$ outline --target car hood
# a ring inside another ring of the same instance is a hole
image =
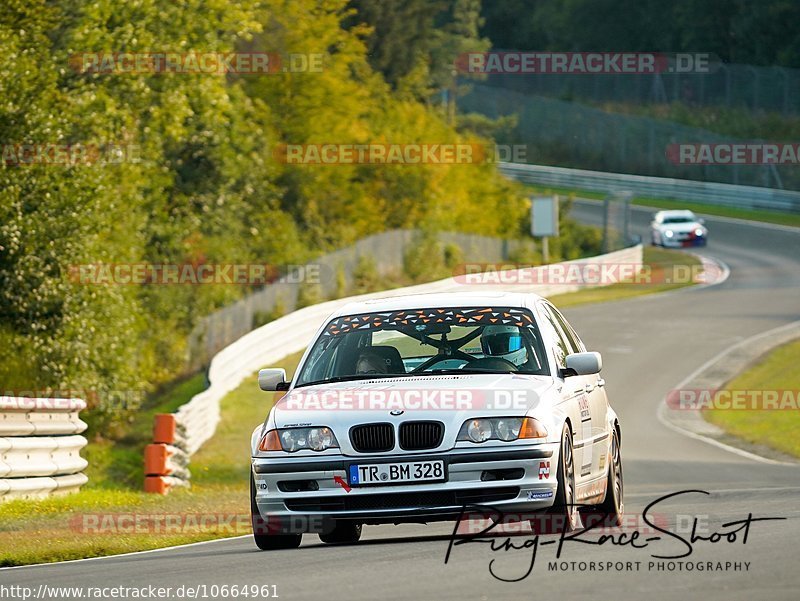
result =
[[[301,387],[294,389],[277,402],[268,419],[270,427],[328,426],[332,428],[344,452],[349,445],[348,434],[350,427],[360,424],[381,422],[399,424],[406,421],[429,420],[442,422],[445,426],[445,443],[454,444],[458,431],[465,420],[478,417],[524,416],[549,416],[549,391],[554,385],[553,377],[515,374],[409,376]]]

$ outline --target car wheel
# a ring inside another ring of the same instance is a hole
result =
[[[569,426],[565,424],[562,431],[557,476],[558,485],[553,506],[542,516],[544,520],[531,519],[530,523],[533,532],[539,534],[545,534],[569,532],[577,528],[580,524],[580,517],[576,505],[576,489],[572,435]]]
[[[358,542],[361,536],[362,530],[362,524],[348,521],[336,521],[333,529],[327,533],[320,533],[319,536],[322,542],[330,544],[342,544]]]
[[[619,432],[614,427],[608,461],[608,469],[606,493],[604,501],[599,505],[590,517],[585,518],[585,522],[590,526],[595,525],[598,520],[602,520],[604,526],[611,527],[621,526],[624,509],[623,497],[624,491]]]
[[[251,521],[253,528],[253,534],[255,543],[258,548],[262,550],[269,550],[292,549],[300,547],[302,539],[302,534],[277,534],[269,533],[269,526],[261,516],[257,506],[255,498],[256,494],[254,480],[251,472],[250,479],[251,513]]]

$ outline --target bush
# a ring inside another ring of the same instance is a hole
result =
[[[286,305],[282,299],[278,298],[275,303],[274,307],[270,310],[266,311],[256,311],[253,313],[252,328],[254,329],[271,322],[287,314]]]
[[[80,285],[70,280],[71,268],[91,264],[187,265],[267,263],[275,265],[297,264],[387,228],[451,229],[497,236],[515,235],[526,209],[520,187],[503,179],[492,164],[392,166],[340,165],[334,169],[281,163],[272,155],[277,143],[383,143],[387,141],[486,144],[491,123],[474,119],[459,132],[433,107],[417,97],[395,91],[369,63],[363,26],[341,24],[349,11],[348,0],[266,0],[256,3],[210,3],[199,0],[146,2],[6,0],[0,4],[0,52],[10,60],[0,75],[0,137],[5,143],[119,145],[133,148],[138,159],[116,164],[11,167],[0,161],[0,321],[0,382],[10,389],[83,389],[102,399],[124,390],[149,391],[187,371],[188,336],[205,315],[242,297],[251,287],[228,285]],[[156,47],[226,53],[263,47],[292,53],[302,48],[321,53],[322,72],[273,74],[268,77],[168,76],[157,73],[117,75],[79,71],[69,59],[76,52],[148,52]],[[99,407],[96,426],[109,433],[138,410],[133,403]],[[417,278],[426,278],[457,259],[457,252],[434,245],[437,252],[417,259]],[[364,259],[357,270],[356,292],[375,289],[381,283],[374,265]],[[321,290],[309,286],[300,290],[300,306],[322,299]],[[254,326],[275,317],[278,311],[254,315]]]
[[[325,300],[320,284],[316,283],[304,283],[300,285],[298,292],[296,307],[298,309],[320,303]]]
[[[375,261],[371,257],[364,255],[360,255],[353,273],[353,281],[354,279],[353,290],[354,294],[362,294],[372,292],[380,288],[380,278]]]
[[[413,282],[431,281],[443,276],[445,269],[445,264],[442,245],[434,231],[424,230],[417,233],[412,240],[410,247],[406,252],[404,258],[404,272]]]

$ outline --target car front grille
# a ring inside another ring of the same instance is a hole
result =
[[[363,453],[378,452],[383,452],[392,450],[395,445],[394,428],[392,424],[386,423],[375,423],[356,426],[350,429],[350,441],[355,451]]]
[[[441,444],[444,432],[444,427],[441,422],[429,421],[413,421],[401,423],[399,430],[400,449],[411,451],[433,449],[437,447]]]
[[[407,492],[403,493],[354,494],[345,496],[329,497],[310,497],[285,500],[285,506],[292,511],[361,511],[393,509],[424,509],[442,507],[459,507],[470,504],[481,504],[514,499],[519,495],[520,487],[499,487],[494,488],[448,491]]]

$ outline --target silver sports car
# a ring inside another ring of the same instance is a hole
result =
[[[261,369],[258,382],[263,390],[283,392],[264,422],[252,435],[251,504],[256,545],[262,549],[298,547],[303,533],[316,532],[324,542],[355,542],[360,538],[362,525],[466,519],[471,516],[509,517],[529,521],[533,528],[572,529],[592,515],[618,525],[622,514],[623,487],[619,420],[608,402],[598,352],[588,352],[577,333],[550,301],[532,294],[494,293],[490,294],[438,294],[397,297],[348,304],[328,318],[305,353],[290,382],[282,369]]]
[[[673,247],[679,247],[706,246],[708,239],[708,229],[704,226],[705,222],[702,218],[698,218],[691,210],[664,210],[655,213],[651,225],[651,241],[654,246]]]

